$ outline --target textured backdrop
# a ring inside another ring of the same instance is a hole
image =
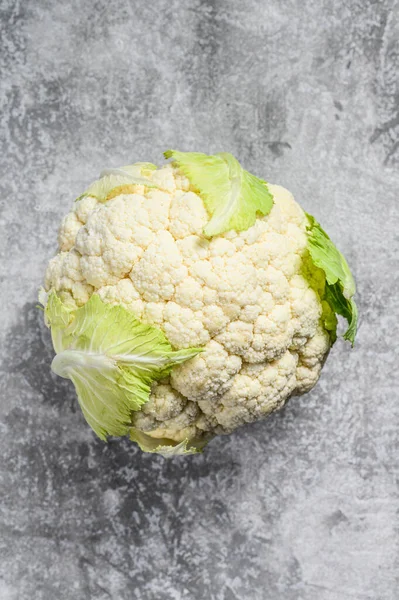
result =
[[[397,600],[399,585],[399,398],[398,354],[399,214],[398,192],[399,138],[399,2],[390,0],[59,0],[0,0],[0,147],[1,414],[0,599],[9,600]],[[47,261],[56,250],[56,226],[76,196],[103,168],[141,160],[160,162],[163,149],[232,151],[250,171],[289,188],[305,208],[320,220],[346,256],[357,278],[360,326],[355,350],[339,340],[314,391],[265,421],[212,442],[204,455],[170,460],[140,453],[134,445],[119,439],[106,445],[96,439],[83,420],[69,382],[53,377],[49,369],[53,351],[35,297]]]

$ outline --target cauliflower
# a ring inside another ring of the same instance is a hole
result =
[[[143,450],[166,455],[197,452],[216,434],[228,434],[241,425],[261,419],[282,406],[292,396],[305,393],[315,385],[329,351],[336,338],[337,313],[350,323],[344,337],[353,343],[356,331],[357,312],[353,297],[356,287],[345,259],[313,217],[306,214],[284,187],[267,183],[244,170],[230,154],[207,155],[169,151],[164,154],[173,161],[160,169],[147,162],[105,171],[75,203],[60,225],[58,254],[50,260],[45,277],[45,292],[40,295],[56,353],[52,366],[56,373],[73,381],[85,419],[103,440],[109,435],[129,435]]]

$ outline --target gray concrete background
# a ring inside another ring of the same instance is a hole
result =
[[[0,0],[0,147],[1,415],[0,600],[352,600],[398,600],[399,594],[398,333],[399,233],[398,173],[399,157],[399,3],[391,0],[157,0],[149,1],[97,0]],[[290,188],[302,205],[319,219],[348,258],[357,279],[360,326],[355,350],[338,341],[315,390],[265,421],[212,442],[203,456],[168,460],[141,453],[125,440],[115,440],[106,445],[96,439],[84,422],[69,384],[50,375],[51,345],[35,302],[46,262],[55,251],[57,223],[75,198],[102,168],[142,160],[161,162],[161,152],[167,148],[233,152],[249,170]]]

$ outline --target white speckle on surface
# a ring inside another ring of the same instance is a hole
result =
[[[321,1],[188,0],[55,2],[3,0],[0,15],[0,299],[3,310],[0,325],[0,480],[0,599],[9,600],[397,600],[399,585],[399,432],[398,371],[399,204],[398,5],[391,0]],[[125,439],[102,444],[87,427],[78,407],[71,384],[51,374],[52,344],[36,304],[45,266],[57,247],[57,226],[75,198],[106,168],[141,161],[161,162],[161,152],[169,147],[185,150],[233,152],[249,171],[288,188],[306,210],[317,217],[346,256],[357,280],[360,326],[354,351],[340,339],[332,350],[317,387],[265,421],[212,441],[204,455],[168,460],[143,453]]]

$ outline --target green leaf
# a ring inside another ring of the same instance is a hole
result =
[[[352,297],[349,300],[345,297],[339,284],[337,283],[333,285],[327,284],[325,298],[335,312],[336,313],[344,317],[347,321],[349,325],[347,331],[343,334],[344,339],[351,342],[352,346],[354,345],[355,338],[357,330],[358,310],[355,302]]]
[[[48,296],[47,301],[45,305],[45,315],[46,323],[49,327],[56,328],[63,328],[67,327],[71,319],[71,312],[62,302],[58,296],[55,292],[51,292]]]
[[[105,440],[109,434],[118,436],[127,434],[131,426],[131,413],[138,410],[148,400],[152,382],[166,376],[174,366],[188,360],[203,350],[196,348],[174,351],[161,330],[152,326],[143,324],[129,311],[121,306],[112,306],[104,303],[95,293],[85,305],[75,310],[68,310],[53,290],[49,296],[45,312],[47,324],[51,327],[54,347],[57,353],[52,363],[52,370],[61,377],[72,379],[74,383],[82,411],[88,423],[100,438]]]
[[[130,439],[138,444],[141,450],[148,453],[156,453],[165,457],[169,457],[179,455],[185,455],[201,453],[204,448],[211,438],[209,437],[199,440],[192,440],[186,439],[179,443],[166,438],[157,439],[139,430],[132,428],[130,435]]]
[[[67,308],[60,299],[55,292],[52,292],[47,295],[47,300],[46,302],[42,294],[42,301],[45,302],[44,315],[46,325],[51,328],[51,335],[54,349],[56,353],[62,352],[65,348],[66,341],[65,331],[69,324],[72,318],[72,311]]]
[[[151,175],[153,171],[157,170],[157,165],[147,162],[138,162],[126,167],[122,167],[122,169],[127,170],[125,169],[130,169],[133,167],[139,168],[140,170],[140,174],[145,177],[147,177]]]
[[[231,230],[244,231],[254,224],[258,215],[268,215],[273,205],[273,197],[269,191],[266,182],[243,169],[234,156],[228,153],[220,153],[213,155],[191,152],[181,152],[169,150],[163,153],[166,159],[171,158],[188,178],[200,195],[211,218],[204,230],[204,234],[211,237]]]
[[[92,183],[86,191],[76,199],[79,200],[87,196],[95,197],[98,201],[103,203],[118,195],[125,193],[134,193],[135,189],[134,186],[143,185],[149,188],[161,189],[159,185],[154,183],[148,178],[157,167],[151,163],[137,163],[117,168],[107,169],[101,172],[99,179]]]
[[[336,335],[337,327],[337,319],[336,314],[332,307],[330,303],[326,299],[326,301],[322,303],[322,314],[321,318],[323,322],[325,328],[329,333],[331,344],[332,345],[334,344],[337,338],[337,333]]]
[[[325,271],[326,281],[325,299],[330,305],[334,312],[344,317],[348,323],[348,328],[343,337],[354,345],[357,328],[358,312],[356,304],[353,298],[356,290],[355,282],[347,262],[342,254],[333,243],[327,234],[313,216],[307,214],[308,222],[308,249],[314,265]]]
[[[356,289],[354,280],[346,260],[342,254],[333,243],[327,234],[313,216],[306,214],[310,225],[308,237],[310,250],[313,262],[325,272],[328,283],[332,285],[338,282],[346,299],[350,299],[354,294]]]

